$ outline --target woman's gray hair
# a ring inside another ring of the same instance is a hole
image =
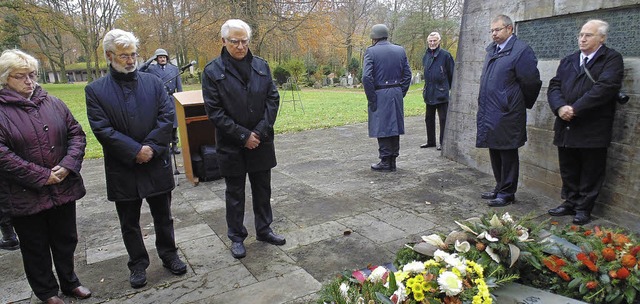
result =
[[[0,85],[5,86],[7,83],[7,79],[10,73],[16,70],[21,69],[27,69],[33,71],[37,71],[39,65],[37,59],[30,55],[18,49],[10,49],[2,52],[0,56]]]
[[[225,39],[227,39],[229,35],[230,29],[241,29],[246,31],[247,33],[248,39],[251,39],[251,29],[249,25],[245,22],[239,19],[228,19],[221,27],[221,37]]]
[[[104,55],[109,63],[109,59],[107,55],[108,52],[112,52],[115,53],[117,45],[126,48],[133,45],[137,48],[139,43],[138,39],[133,33],[118,29],[114,29],[105,34],[103,41]]]

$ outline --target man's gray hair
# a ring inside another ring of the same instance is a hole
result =
[[[439,41],[441,40],[441,35],[437,32],[433,32],[429,34],[428,37],[431,37],[436,36]]]
[[[18,49],[10,49],[2,52],[0,56],[0,85],[3,86],[7,84],[7,79],[10,73],[16,70],[22,69],[26,69],[37,72],[38,68],[38,63],[37,59],[30,55]]]
[[[503,26],[513,26],[513,22],[511,18],[505,15],[502,14],[497,16],[492,20],[492,24],[493,23],[500,21],[502,22]]]
[[[115,53],[117,45],[119,46],[127,48],[132,45],[137,48],[139,43],[138,39],[133,33],[118,29],[114,29],[105,34],[103,41],[104,55],[108,62],[109,59],[106,52],[111,52]]]
[[[584,24],[591,23],[595,23],[598,27],[598,33],[603,36],[606,37],[608,32],[609,26],[609,24],[605,21],[598,19],[592,19],[588,21]]]
[[[248,39],[251,39],[251,29],[249,25],[245,22],[239,19],[228,19],[221,27],[221,37],[225,39],[229,38],[229,33],[231,29],[241,29],[246,31],[247,33]]]

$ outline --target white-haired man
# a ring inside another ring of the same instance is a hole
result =
[[[589,222],[591,213],[604,181],[606,168],[607,150],[611,142],[617,95],[621,87],[624,73],[624,64],[621,54],[605,45],[609,24],[601,20],[589,20],[581,29],[577,37],[579,50],[561,60],[555,77],[550,80],[547,96],[550,109],[556,115],[553,144],[558,147],[560,173],[562,180],[561,198],[565,200],[561,205],[548,211],[551,216],[575,215],[572,223],[582,225]]]
[[[230,19],[221,26],[221,34],[223,46],[221,55],[207,64],[202,77],[202,88],[206,112],[216,128],[216,144],[220,162],[220,174],[225,177],[226,189],[225,193],[226,207],[227,235],[232,242],[231,251],[233,257],[242,258],[246,256],[246,250],[243,243],[248,234],[247,230],[243,223],[245,207],[245,186],[247,174],[251,185],[253,209],[255,217],[256,240],[283,246],[286,242],[284,237],[273,232],[270,226],[273,220],[270,201],[271,193],[271,169],[276,166],[274,142],[274,127],[279,105],[279,94],[273,82],[268,63],[263,59],[252,55],[249,49],[251,30],[247,23],[238,19]]]
[[[109,64],[110,73],[85,87],[88,119],[93,132],[103,148],[108,200],[114,201],[119,219],[124,243],[129,255],[130,283],[133,288],[139,288],[146,285],[146,269],[149,265],[149,256],[144,245],[140,224],[140,214],[142,199],[147,200],[153,219],[157,251],[165,267],[177,276],[187,272],[187,266],[180,260],[175,243],[173,221],[171,213],[171,192],[175,186],[170,159],[170,145],[174,114],[170,99],[161,81],[158,77],[145,73],[138,73],[136,66],[138,40],[131,32],[115,29],[106,34],[103,41],[105,56]]]

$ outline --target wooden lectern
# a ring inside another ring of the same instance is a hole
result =
[[[199,152],[201,145],[215,145],[215,125],[209,121],[205,111],[202,90],[187,91],[174,93],[176,112],[178,121],[179,135],[182,148],[183,164],[187,179],[195,185],[199,184],[199,178],[194,175],[193,164],[191,158],[192,151]]]

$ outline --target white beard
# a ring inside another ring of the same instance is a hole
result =
[[[126,74],[133,72],[136,70],[136,66],[135,63],[129,71],[126,66],[118,64],[117,62],[113,61],[112,60],[111,65],[117,72],[118,72]]]

